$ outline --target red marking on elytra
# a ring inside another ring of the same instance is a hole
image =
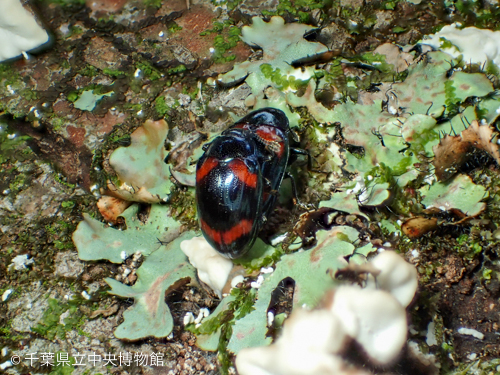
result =
[[[220,245],[228,245],[232,243],[241,237],[251,232],[253,224],[253,220],[244,219],[230,229],[226,231],[218,231],[211,228],[204,220],[200,218],[200,222],[201,228],[204,232],[207,235],[215,242]]]
[[[212,157],[206,159],[196,173],[196,183],[200,183],[207,174],[215,167],[219,164],[219,162],[216,158]]]
[[[248,186],[252,188],[257,188],[257,177],[258,177],[256,173],[249,172],[248,168],[242,160],[238,159],[233,159],[228,165],[228,166],[241,182]]]

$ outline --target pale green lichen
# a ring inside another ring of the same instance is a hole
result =
[[[160,248],[161,240],[165,241],[177,237],[180,232],[180,223],[170,218],[170,207],[161,205],[153,205],[147,221],[143,223],[137,218],[138,205],[133,205],[119,216],[124,217],[127,229],[122,231],[109,227],[85,214],[84,219],[78,226],[73,235],[73,239],[81,260],[97,260],[106,259],[114,263],[121,263],[128,257],[139,251],[145,257]]]
[[[169,166],[164,162],[167,152],[164,146],[165,139],[168,133],[168,125],[164,120],[154,121],[149,120],[131,134],[131,145],[128,147],[121,147],[115,150],[111,155],[109,159],[110,164],[115,170],[119,180],[119,184],[108,183],[108,188],[116,195],[125,200],[149,203],[154,203],[167,200],[172,186],[170,179],[170,175]]]
[[[135,304],[124,313],[124,322],[115,329],[115,337],[131,340],[135,340],[151,336],[160,338],[168,336],[172,332],[173,326],[173,319],[169,308],[164,299],[167,289],[183,279],[195,279],[195,270],[189,263],[185,255],[180,249],[180,243],[195,236],[193,232],[187,232],[165,246],[161,247],[148,257],[137,271],[138,281],[132,286],[127,286],[111,278],[105,280],[112,288],[110,293],[126,298],[135,298]]]
[[[488,197],[488,193],[481,185],[476,185],[472,182],[471,178],[465,175],[458,175],[450,182],[438,182],[429,187],[424,187],[419,190],[423,197],[422,204],[428,209],[433,208],[437,208],[442,211],[449,211],[453,209],[458,209],[468,216],[476,216],[485,209],[486,204],[482,201]]]

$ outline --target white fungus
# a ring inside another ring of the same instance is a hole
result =
[[[405,308],[412,300],[417,289],[418,283],[417,271],[414,265],[407,262],[399,255],[393,251],[383,251],[373,258],[370,262],[380,273],[375,278],[370,275],[367,281],[367,288],[373,289],[376,288],[390,292]]]
[[[338,353],[344,346],[346,337],[339,322],[332,314],[325,310],[319,310],[309,311],[300,309],[295,311],[285,324],[282,336],[273,344],[267,347],[247,348],[240,351],[236,359],[236,366],[240,375],[321,375],[367,374],[361,371],[349,372],[353,369],[347,370],[342,358],[331,353]]]
[[[36,21],[33,15],[27,10],[23,6],[20,0],[2,0],[0,3],[0,61],[7,60],[22,55],[27,56],[26,52],[41,46],[49,41],[49,37],[47,33]]]
[[[341,286],[335,290],[331,304],[330,311],[340,319],[343,327],[347,334],[358,342],[364,349],[368,355],[375,363],[386,364],[396,359],[406,341],[407,331],[406,309],[390,293],[380,290],[361,289],[355,286]]]
[[[182,241],[180,245],[181,249],[188,258],[190,263],[197,269],[199,279],[206,284],[220,297],[223,289],[227,281],[233,266],[233,264],[230,260],[223,257],[214,249],[210,245],[203,237],[195,237],[190,240]]]
[[[463,60],[467,63],[477,63],[481,64],[487,61],[491,61],[500,67],[500,31],[493,31],[486,29],[479,29],[475,27],[468,27],[460,29],[455,24],[445,26],[437,33],[426,37],[421,43],[429,45],[436,49],[440,49],[455,58],[463,54]],[[440,48],[443,43],[443,39],[447,40],[452,43],[455,47]]]

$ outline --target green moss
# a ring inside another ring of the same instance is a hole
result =
[[[77,91],[72,91],[72,92],[68,94],[67,99],[70,102],[74,102],[78,99],[79,95]]]
[[[293,76],[287,76],[281,74],[281,70],[279,68],[273,69],[270,64],[261,64],[260,69],[263,74],[265,78],[270,79],[274,83],[275,83],[278,89],[283,90],[290,88],[294,90],[299,90],[297,89],[307,86],[308,80],[304,81],[304,80],[297,79]]]
[[[180,26],[176,23],[172,21],[171,22],[167,24],[167,28],[170,34],[173,34],[178,31],[182,30],[182,27]]]
[[[144,5],[147,7],[151,7],[160,8],[162,4],[162,0],[143,0]]]
[[[21,91],[19,92],[22,97],[28,101],[34,101],[38,99],[39,99],[39,95],[37,91],[30,88],[26,88],[28,89],[19,90]]]
[[[74,329],[83,324],[82,314],[74,301],[71,305],[68,303],[64,303],[58,300],[52,298],[48,300],[48,308],[44,313],[40,323],[31,330],[50,340],[54,340],[57,336],[60,339],[65,339],[67,331]],[[60,319],[61,315],[69,310],[68,316],[63,319],[64,324],[61,324]]]
[[[39,0],[42,2],[49,4],[53,4],[62,6],[66,7],[76,5],[85,5],[85,0]]]
[[[20,150],[26,141],[27,141],[31,138],[28,136],[18,136],[13,133],[8,132],[7,129],[0,127],[0,164],[6,163],[6,162],[18,159],[18,155]]]
[[[61,184],[71,189],[73,189],[77,186],[74,184],[70,184],[72,183],[67,182],[66,177],[59,173],[55,173],[54,175],[54,179]]]
[[[273,11],[263,10],[262,13],[265,16],[276,16],[274,15],[285,16],[290,15],[296,18],[299,22],[304,23],[310,23],[311,21],[310,14],[312,10],[317,9],[322,9],[326,6],[331,5],[332,1],[316,0],[280,0],[275,12]]]
[[[456,90],[453,84],[453,80],[448,80],[444,82],[445,90],[445,104],[450,115],[451,116],[452,116],[456,115],[459,111],[459,107],[460,99],[456,97],[455,90]]]
[[[168,74],[176,74],[181,73],[186,71],[188,69],[182,64],[181,64],[177,66],[169,69],[167,71]]]
[[[227,55],[227,52],[234,48],[240,40],[241,30],[237,27],[234,26],[234,21],[230,19],[223,22],[214,22],[213,28],[200,33],[201,36],[209,35],[214,33],[219,34],[214,37],[214,49],[213,58],[215,62],[221,63],[231,61],[235,59],[235,55]]]
[[[17,70],[12,69],[12,65],[9,63],[0,63],[0,81],[4,81],[5,86],[10,85],[12,85],[20,79],[20,76]]]
[[[55,353],[54,364],[51,371],[49,375],[71,375],[75,368],[72,366],[76,361],[74,357],[69,356],[67,352],[59,352]]]
[[[112,69],[106,68],[104,70],[103,68],[103,73],[109,76],[114,77],[120,77],[125,75],[126,73],[122,71],[116,69]]]
[[[94,77],[98,75],[99,73],[98,69],[94,67],[91,65],[87,65],[87,66],[79,71],[79,74],[89,77]]]
[[[155,109],[158,115],[164,117],[166,117],[168,112],[171,110],[171,107],[166,104],[165,98],[164,96],[160,96],[155,99]]]
[[[135,65],[136,69],[140,69],[144,74],[144,76],[148,78],[152,81],[153,81],[157,80],[161,78],[161,72],[150,64],[150,63],[143,61],[141,62],[137,62]]]

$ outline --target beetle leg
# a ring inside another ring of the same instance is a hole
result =
[[[294,178],[289,172],[285,172],[284,177],[285,178],[289,178],[291,183],[292,191],[294,198],[293,197],[294,203],[294,204],[303,205],[298,198],[297,190],[295,180]]]
[[[329,173],[320,170],[314,169],[312,166],[312,161],[313,159],[309,152],[303,149],[297,148],[290,148],[290,153],[294,155],[303,155],[307,156],[307,158],[308,170],[313,172],[320,173],[328,174]]]

